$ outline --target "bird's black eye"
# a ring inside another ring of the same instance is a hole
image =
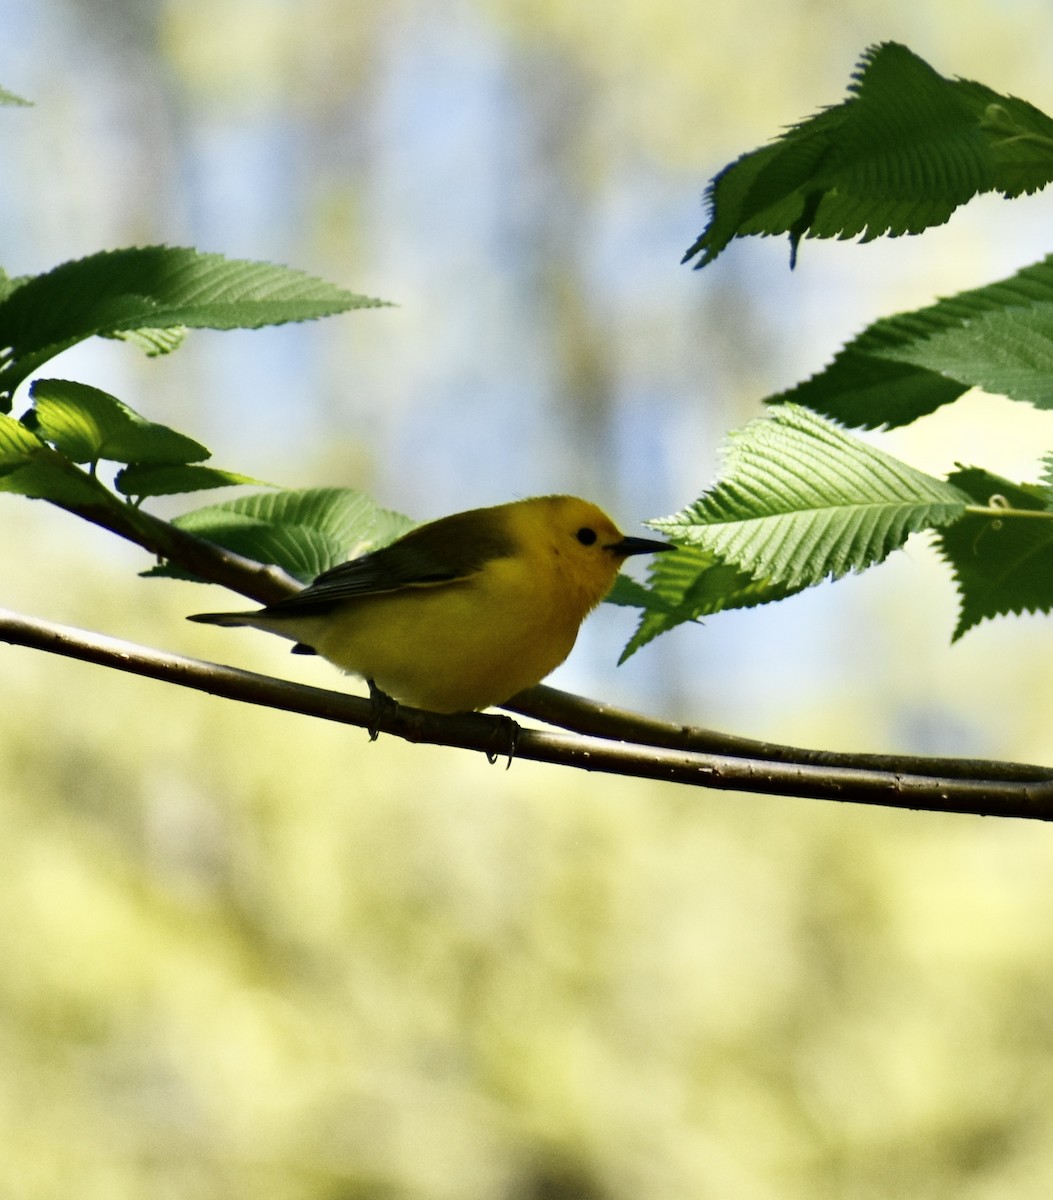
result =
[[[597,540],[597,534],[595,530],[589,527],[582,527],[576,533],[576,538],[582,545],[589,546],[594,544]]]

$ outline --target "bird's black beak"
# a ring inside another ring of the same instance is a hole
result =
[[[617,557],[624,558],[637,554],[656,553],[674,550],[677,548],[674,544],[650,539],[635,537],[623,537],[620,541],[605,547],[608,551]]]

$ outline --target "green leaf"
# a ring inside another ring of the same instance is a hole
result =
[[[32,102],[17,95],[4,88],[0,88],[0,105],[21,106],[25,107],[32,106]]]
[[[647,609],[653,605],[657,607],[665,603],[648,587],[631,576],[619,574],[611,590],[604,598],[604,602],[615,606]]]
[[[938,534],[939,551],[952,567],[960,598],[959,618],[953,635],[954,641],[984,619],[1011,613],[1050,612],[1053,607],[1053,520],[1047,488],[1037,485],[1017,484],[979,468],[961,468],[950,476],[950,481],[992,513],[968,513]]]
[[[1053,453],[1049,453],[1044,457],[1040,484],[1036,494],[1043,502],[1043,507],[1053,511]]]
[[[73,465],[68,459],[52,450],[32,431],[10,416],[0,413],[0,491],[49,500],[61,504],[95,505],[112,503],[112,498],[104,488]]]
[[[857,439],[804,409],[786,405],[772,410],[772,418],[755,421],[731,435],[726,453],[726,470],[721,481],[684,512],[649,524],[674,540],[697,546],[771,587],[797,589],[875,565],[903,543],[911,532],[945,524],[960,516],[968,499],[957,488],[922,472]]]
[[[918,338],[908,344],[886,350],[885,356],[947,377],[967,386],[977,386],[992,394],[999,394],[1043,408],[1053,408],[1053,302],[1053,297],[1025,308],[1016,307],[983,313],[969,320],[936,330],[927,338]],[[1042,266],[1048,272],[1052,264],[1048,261]]]
[[[145,328],[134,330],[121,331],[100,335],[124,341],[140,349],[149,357],[156,357],[172,352],[181,346],[187,335],[188,331],[185,326],[175,326],[168,328]]]
[[[134,335],[134,340],[149,341],[156,352],[165,338],[143,331],[168,331],[181,327],[224,329],[249,328],[312,319],[357,308],[377,306],[384,302],[349,292],[304,273],[272,264],[230,259],[185,248],[149,247],[105,252],[62,264],[46,274],[21,279],[0,304],[0,347],[5,347],[0,387],[6,395],[50,358],[89,336]]]
[[[754,579],[746,572],[721,560],[712,552],[682,545],[676,552],[656,556],[649,569],[649,589],[640,586],[619,602],[632,604],[642,609],[639,625],[623,651],[619,664],[656,637],[685,622],[696,622],[702,617],[728,609],[752,607],[784,598],[802,589],[771,584],[767,579]]]
[[[413,523],[408,518],[377,506],[371,499],[348,488],[319,488],[296,491],[259,493],[199,509],[176,518],[175,525],[256,561],[277,565],[301,581],[308,582],[328,568],[387,543],[411,528]],[[150,574],[176,574],[172,568],[157,568]]]
[[[123,494],[140,500],[146,497],[185,493],[222,487],[247,485],[266,486],[261,480],[220,469],[197,465],[160,465],[134,464],[117,473],[115,480],[115,488]]]
[[[165,426],[148,421],[111,394],[79,382],[55,379],[37,379],[31,388],[35,426],[43,437],[74,462],[94,463],[101,459],[127,463],[181,464],[207,459],[211,453],[203,445]]]
[[[744,155],[721,171],[709,184],[704,198],[711,214],[705,230],[683,256],[683,263],[701,254],[697,269],[709,264],[736,237],[787,232],[797,228],[817,202],[820,194],[812,184],[817,168],[829,156],[837,131],[845,122],[844,105],[820,113],[789,131],[776,143]]]
[[[1044,187],[1053,177],[1053,121],[1034,106],[970,81],[945,79],[904,45],[890,42],[867,48],[849,85],[849,99],[790,128],[774,143],[745,155],[719,173],[706,191],[711,220],[684,256],[684,262],[700,255],[697,267],[710,263],[734,237],[789,233],[793,257],[801,237],[873,238],[914,233],[945,222],[957,207],[980,192],[997,191],[1009,197]]]
[[[7,472],[0,468],[0,491],[35,499],[44,499],[60,506],[82,509],[90,507],[106,508],[116,502],[103,486],[59,455],[49,452],[50,456],[35,460],[26,466]]]
[[[848,343],[823,372],[787,391],[768,399],[768,403],[796,402],[852,426],[872,427],[904,425],[952,400],[973,386],[1045,409],[1053,405],[1053,255],[998,282],[953,296],[921,309],[877,321]]]
[[[19,421],[5,414],[0,414],[0,470],[9,471],[28,464],[34,455],[45,447],[40,438]]]

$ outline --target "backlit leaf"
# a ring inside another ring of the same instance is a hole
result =
[[[912,532],[949,523],[961,515],[969,497],[953,486],[926,474],[861,441],[805,409],[786,405],[773,409],[771,418],[754,421],[730,437],[722,479],[686,511],[649,524],[673,539],[707,550],[719,559],[777,587],[795,589],[878,564]]]

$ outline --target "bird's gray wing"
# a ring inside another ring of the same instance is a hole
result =
[[[319,616],[342,602],[365,596],[446,584],[471,577],[492,559],[510,556],[515,546],[502,528],[480,530],[474,513],[461,513],[432,522],[411,531],[392,544],[327,570],[299,593],[266,608],[266,612],[280,617],[309,613]]]

